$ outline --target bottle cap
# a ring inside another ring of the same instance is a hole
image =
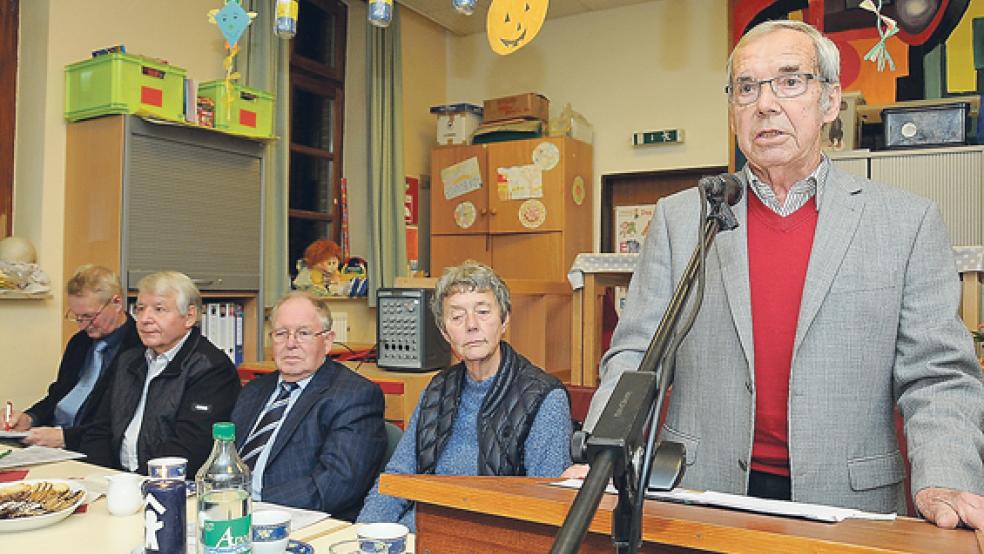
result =
[[[231,441],[235,439],[235,424],[230,422],[218,422],[213,424],[213,439],[218,440],[224,440]]]

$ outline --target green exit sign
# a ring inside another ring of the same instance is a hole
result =
[[[633,133],[633,146],[640,146],[662,144],[677,144],[683,142],[683,129],[667,129],[663,130]]]

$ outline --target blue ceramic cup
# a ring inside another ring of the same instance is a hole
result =
[[[406,526],[396,523],[369,523],[361,526],[357,531],[357,535],[360,540],[371,541],[378,541],[384,543],[388,546],[388,554],[403,554],[406,550],[406,543],[409,530]]]
[[[252,513],[252,530],[253,552],[257,554],[281,554],[286,551],[289,540],[291,517],[288,512],[279,510],[263,510]]]

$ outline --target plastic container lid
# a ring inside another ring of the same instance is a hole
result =
[[[148,460],[148,476],[152,478],[167,479],[176,479],[185,480],[188,459],[181,457],[164,457]]]
[[[453,104],[434,106],[430,108],[430,113],[440,115],[469,112],[479,116],[483,116],[483,108],[474,104],[464,103],[456,103],[458,104]]]
[[[230,441],[235,439],[235,424],[231,422],[218,422],[213,424],[213,439],[218,440],[228,440]]]

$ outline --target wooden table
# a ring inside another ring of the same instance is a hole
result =
[[[685,552],[696,550],[757,553],[768,552],[796,553],[801,552],[873,553],[902,552],[964,554],[979,554],[973,531],[940,529],[925,521],[902,517],[894,521],[847,520],[834,524],[754,514],[714,508],[648,501],[644,505],[643,526],[644,551]],[[417,547],[422,553],[548,552],[577,491],[548,485],[553,479],[514,477],[472,477],[383,474],[379,488],[383,493],[416,500]],[[580,552],[613,552],[610,540],[612,512],[617,497],[606,494],[592,522]]]
[[[86,513],[77,513],[58,523],[35,530],[0,534],[0,551],[5,553],[38,552],[71,552],[75,554],[127,554],[144,542],[144,523],[141,511],[129,516],[113,516],[108,513],[105,496],[89,504]],[[330,518],[291,533],[291,538],[310,543],[317,552],[327,552],[329,545],[355,534],[355,530],[350,523]],[[81,480],[89,476],[111,475],[119,472],[78,461],[67,461],[28,467],[28,479],[56,478]],[[189,497],[186,516],[193,522],[197,511],[194,497]]]

